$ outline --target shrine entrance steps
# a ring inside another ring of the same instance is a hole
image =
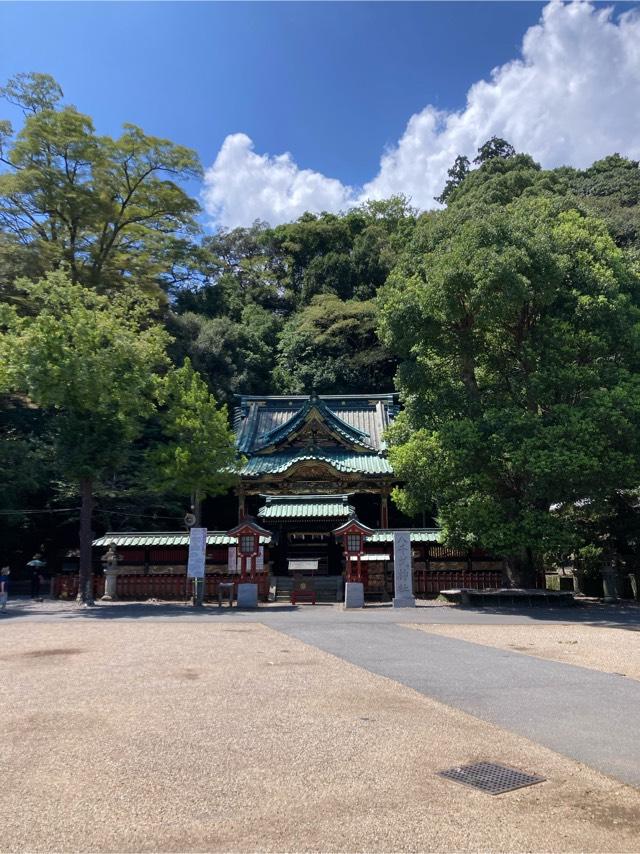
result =
[[[309,579],[315,589],[317,601],[323,603],[333,603],[342,601],[344,594],[344,586],[342,576],[314,576],[313,579]],[[276,586],[276,601],[283,602],[289,602],[293,587],[294,579],[287,576],[274,576],[271,580],[271,584]]]

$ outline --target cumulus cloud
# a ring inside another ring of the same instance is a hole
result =
[[[465,108],[458,112],[440,111],[430,105],[411,117],[399,142],[382,155],[378,174],[358,191],[312,170],[300,169],[289,153],[273,157],[255,153],[251,140],[243,133],[227,137],[212,167],[205,172],[204,206],[217,222],[228,226],[247,225],[257,217],[274,224],[293,219],[305,211],[340,210],[368,198],[384,198],[396,193],[405,193],[418,208],[431,208],[446,179],[446,172],[458,153],[473,157],[478,147],[492,135],[504,137],[519,150],[529,153],[547,169],[563,164],[583,167],[614,151],[640,160],[640,15],[632,9],[615,19],[611,9],[599,9],[586,2],[551,2],[544,8],[540,22],[524,34],[520,57],[493,70],[488,80],[475,83],[468,91]]]
[[[206,208],[216,221],[228,227],[251,224],[257,218],[274,225],[294,219],[307,211],[336,211],[345,207],[353,196],[353,191],[338,180],[326,177],[318,172],[298,167],[289,153],[273,156],[257,154],[251,139],[242,132],[227,136],[213,164],[205,173],[204,199]]]

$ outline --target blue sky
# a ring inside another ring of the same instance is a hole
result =
[[[540,21],[544,6],[537,3],[266,3],[22,3],[0,3],[0,80],[20,71],[49,71],[62,84],[67,100],[94,118],[98,131],[115,134],[125,120],[197,149],[205,168],[217,163],[209,175],[204,197],[213,220],[235,225],[255,214],[275,220],[296,216],[301,205],[339,208],[367,195],[407,191],[424,208],[456,147],[473,146],[483,133],[512,125],[519,147],[539,131],[539,110],[522,117],[513,79],[504,99],[515,107],[506,117],[485,92],[487,116],[479,118],[471,133],[442,126],[451,117],[467,115],[470,86],[522,59],[523,36]],[[589,7],[589,13],[550,13],[529,62],[539,76],[546,65],[545,37],[549,54],[560,36],[584,64],[586,44],[602,34],[606,60],[624,49],[640,31],[632,15],[623,34],[618,12],[631,16],[631,6],[621,6],[605,21],[600,8]],[[634,127],[627,121],[617,135],[608,133],[582,155],[631,138]],[[580,159],[569,139],[554,156],[537,143],[539,159]],[[540,97],[540,80],[517,79],[520,97]],[[582,71],[557,56],[555,82]],[[582,101],[579,120],[562,135],[584,135]],[[401,162],[404,146],[409,148],[414,174]],[[380,161],[386,151],[398,155],[386,170]],[[559,122],[564,108],[561,96],[553,106]],[[409,133],[411,116],[417,117],[413,136]],[[422,180],[422,165],[432,178]]]

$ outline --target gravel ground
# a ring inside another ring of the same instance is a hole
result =
[[[3,851],[551,851],[638,852],[640,792],[527,741],[256,623],[217,625],[135,621],[32,623],[6,619],[0,626],[0,657],[4,679],[0,702],[4,733],[1,755],[3,819],[0,847]],[[437,770],[476,760],[498,761],[548,777],[548,782],[495,798],[434,776]]]
[[[640,629],[621,629],[575,624],[544,624],[479,626],[475,625],[415,625],[411,626],[427,632],[493,647],[626,676],[638,680],[640,679]]]

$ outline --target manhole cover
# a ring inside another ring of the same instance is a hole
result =
[[[479,762],[467,766],[457,767],[438,772],[440,776],[464,784],[468,785],[494,795],[514,790],[542,782],[546,779],[540,776],[528,774],[499,764],[486,762]]]

